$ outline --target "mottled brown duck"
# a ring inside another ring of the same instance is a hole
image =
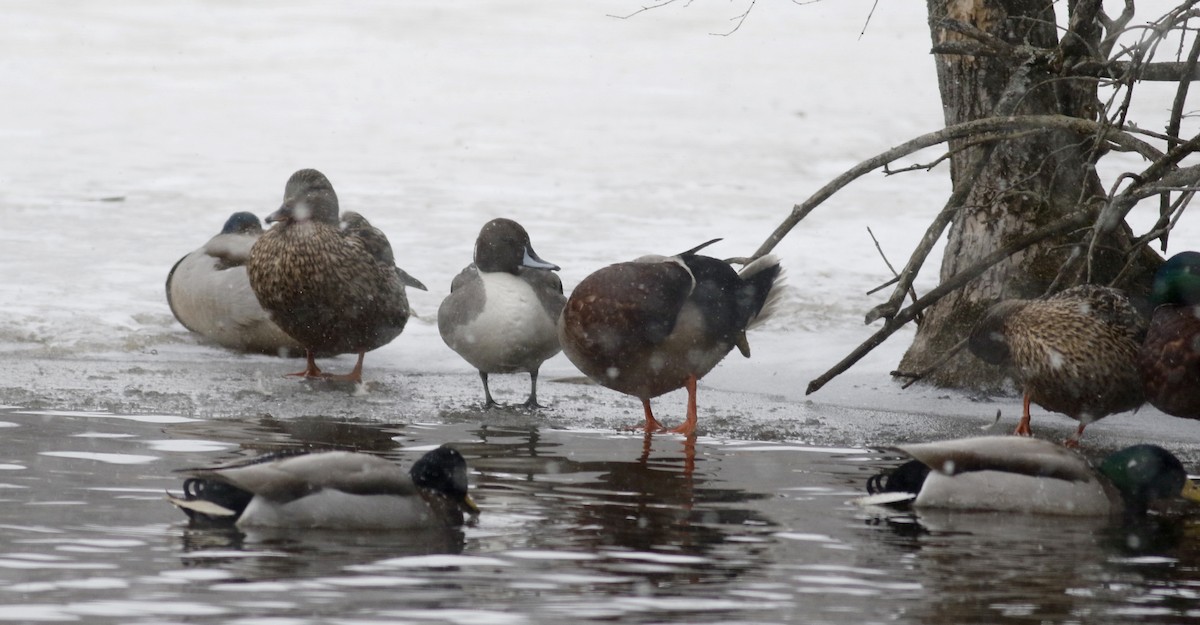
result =
[[[273,321],[305,347],[307,358],[306,369],[293,375],[309,378],[327,378],[360,382],[365,353],[389,343],[401,333],[410,315],[405,286],[426,290],[425,286],[395,266],[393,253],[385,235],[356,213],[346,212],[347,221],[340,220],[337,196],[327,177],[314,169],[304,169],[293,174],[286,184],[283,205],[265,220],[274,224],[253,246],[247,268],[252,288]],[[317,353],[357,353],[357,362],[349,374],[334,376],[321,371],[314,360]]]
[[[1023,391],[1023,413],[1015,434],[1030,436],[1030,402],[1080,421],[1077,430],[1065,443],[1076,446],[1087,425],[1111,414],[1136,409],[1145,401],[1137,365],[1137,353],[1145,331],[1145,320],[1121,291],[1094,285],[1080,285],[1044,299],[1002,301],[990,307],[973,329],[968,342],[970,351],[986,362],[997,365],[1010,365]]]

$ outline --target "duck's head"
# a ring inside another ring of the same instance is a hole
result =
[[[1023,305],[1020,300],[1005,300],[992,305],[977,322],[973,328],[968,339],[968,349],[977,357],[989,364],[998,365],[1008,362],[1011,354],[1004,326],[1009,316]]]
[[[1154,277],[1151,293],[1151,302],[1154,307],[1166,304],[1171,305],[1200,305],[1200,252],[1187,251],[1176,254],[1169,259],[1159,268]]]
[[[526,267],[559,271],[560,267],[541,259],[533,249],[527,232],[521,225],[511,219],[497,218],[486,223],[481,230],[476,242],[474,257],[475,264],[483,272],[503,272],[516,274],[519,267]]]
[[[453,448],[442,446],[425,454],[410,468],[410,475],[414,484],[420,488],[439,494],[475,514],[480,511],[468,493],[467,464],[462,455]]]
[[[277,222],[286,223],[313,221],[336,225],[338,221],[339,206],[336,194],[329,180],[320,172],[314,169],[304,169],[296,172],[291,176],[286,184],[283,203],[279,209],[265,219],[268,224]]]
[[[1098,469],[1120,492],[1128,510],[1136,514],[1144,513],[1151,502],[1181,497],[1200,503],[1200,489],[1189,480],[1180,459],[1158,445],[1142,444],[1122,449],[1106,457]]]
[[[251,212],[234,212],[225,223],[220,234],[261,234],[263,230],[259,218]]]

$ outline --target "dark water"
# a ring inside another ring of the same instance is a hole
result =
[[[317,418],[280,421],[267,417],[203,421],[171,416],[9,410],[0,411],[0,621],[116,623],[450,623],[457,624],[582,623],[898,623],[1182,623],[1200,620],[1200,525],[1182,518],[1123,528],[1103,522],[972,514],[910,516],[853,505],[867,476],[898,461],[875,451],[703,439],[691,445],[677,437],[469,425],[339,423]],[[282,447],[318,444],[377,452],[407,465],[423,450],[444,442],[454,442],[471,463],[474,495],[484,511],[475,525],[458,530],[420,534],[308,532],[230,532],[189,529],[163,498],[163,490],[179,488],[172,470]]]

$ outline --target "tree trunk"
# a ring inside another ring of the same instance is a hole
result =
[[[1073,0],[1071,8],[1075,36],[1060,49],[1052,0],[927,0],[934,50],[949,50],[956,44],[975,44],[980,37],[968,38],[960,28],[949,29],[946,19],[966,24],[1011,45],[1043,50],[1061,49],[1059,54],[1028,54],[1022,61],[1005,54],[981,55],[937,53],[935,59],[946,124],[950,125],[992,116],[1058,114],[1096,120],[1098,108],[1095,82],[1063,80],[1061,73],[1072,57],[1088,55],[1088,39],[1100,38],[1095,12],[1099,0]],[[1082,209],[1099,212],[1105,192],[1094,168],[1096,146],[1086,137],[1062,131],[1037,133],[1013,140],[974,145],[967,140],[952,141],[951,176],[955,191],[965,193],[959,206],[954,206],[940,277],[942,281],[1013,239]],[[1045,241],[1007,259],[929,309],[899,368],[907,372],[924,370],[966,336],[981,313],[997,299],[1039,297],[1053,285],[1062,289],[1084,280],[1089,229]],[[1001,386],[1007,372],[981,363],[965,350],[925,378],[937,385],[992,390]],[[1122,226],[1100,243],[1089,281],[1107,284],[1119,273],[1133,240],[1127,228]],[[1141,257],[1122,287],[1147,281],[1150,260]],[[1073,272],[1056,284],[1055,279],[1071,257]]]

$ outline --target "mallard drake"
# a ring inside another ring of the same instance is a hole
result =
[[[228,218],[220,232],[201,247],[181,258],[171,269],[167,277],[165,287],[168,304],[174,316],[185,328],[220,346],[241,351],[281,354],[302,351],[299,343],[272,322],[251,288],[245,266],[252,246],[263,232],[259,219],[250,212],[236,212]]]
[[[653,416],[649,399],[682,387],[689,391],[686,422],[668,431],[692,435],[697,422],[696,383],[737,346],[746,358],[750,353],[745,331],[755,322],[766,318],[778,286],[781,268],[775,256],[766,256],[748,264],[739,275],[729,263],[696,253],[719,238],[672,257],[649,256],[605,267],[586,277],[573,291],[559,320],[559,337],[565,354],[583,373],[602,386],[642,399],[645,417],[644,429],[650,432],[667,431]]]
[[[1086,516],[1099,516],[1124,513],[1142,515],[1153,502],[1179,497],[1200,503],[1200,489],[1189,480],[1180,459],[1161,447],[1145,444],[1128,447],[1110,454],[1094,469],[1079,453],[1048,441],[1018,436],[985,436],[894,447],[914,459],[889,473],[873,476],[868,482],[868,491],[875,495],[894,492],[895,496],[865,498],[866,503],[891,503],[909,499],[914,507]]]
[[[1160,267],[1154,278],[1151,294],[1151,303],[1154,308],[1139,355],[1139,362],[1143,378],[1143,386],[1148,402],[1169,415],[1200,420],[1200,315],[1200,253],[1190,251],[1176,254]]]
[[[540,365],[561,350],[557,330],[557,321],[566,301],[560,279],[552,271],[560,270],[558,266],[541,259],[533,249],[527,231],[514,220],[498,218],[483,225],[476,242],[473,262],[452,280],[450,293],[438,309],[438,325],[440,334],[445,343],[479,371],[485,394],[485,409],[496,405],[488,385],[488,375],[494,373],[529,372],[531,384],[530,394],[524,405],[528,408],[538,408],[536,388]]]
[[[968,344],[970,351],[987,363],[1012,366],[1024,392],[1022,417],[1014,434],[1030,436],[1030,402],[1080,421],[1077,430],[1065,443],[1076,446],[1087,425],[1110,414],[1133,410],[1145,401],[1137,365],[1137,354],[1145,329],[1145,320],[1123,293],[1115,289],[1093,285],[1080,285],[1045,299],[1001,301],[989,308],[970,333]]]
[[[327,178],[317,170],[307,169],[295,172],[286,183],[283,205],[265,221],[276,224],[253,245],[247,266],[250,283],[261,305],[270,313],[272,320],[304,347],[307,357],[307,369],[291,375],[360,381],[364,354],[390,342],[402,332],[410,315],[405,286],[426,290],[424,285],[396,267],[387,237],[357,213],[346,212],[349,221],[340,221],[337,196]],[[355,352],[358,356],[354,369],[347,375],[336,376],[323,373],[314,362],[317,353]]]
[[[368,454],[337,451],[295,455],[270,455],[244,462],[216,467],[183,470],[190,476],[183,484],[184,497],[167,496],[170,502],[184,511],[193,523],[247,527],[266,527],[391,530],[428,528],[462,525],[465,511],[476,514],[478,509],[468,494],[467,463],[458,451],[444,445],[423,455],[406,474],[391,461]]]

